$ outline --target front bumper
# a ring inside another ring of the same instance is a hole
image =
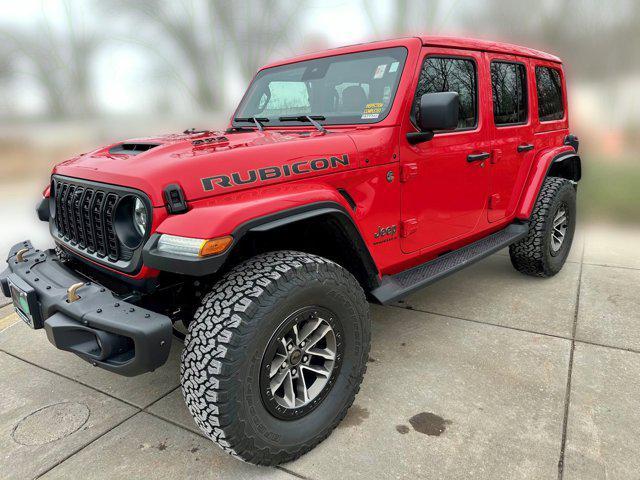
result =
[[[0,285],[5,296],[11,296],[9,285],[13,284],[27,293],[33,321],[31,326],[36,329],[44,328],[50,342],[59,349],[72,352],[94,365],[125,376],[132,376],[155,370],[166,362],[170,349],[172,337],[172,322],[168,317],[142,308],[117,298],[111,291],[100,285],[89,281],[62,264],[53,250],[42,251],[34,250],[30,241],[15,244],[11,249],[7,259],[8,267],[0,276]],[[83,283],[77,291],[78,300],[69,302],[67,288],[78,283]],[[22,261],[18,261],[17,254],[21,249],[27,249]]]

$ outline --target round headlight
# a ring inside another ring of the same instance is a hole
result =
[[[148,222],[148,217],[147,210],[143,202],[138,198],[136,198],[134,203],[133,214],[133,222],[136,230],[140,236],[144,236],[147,230]]]

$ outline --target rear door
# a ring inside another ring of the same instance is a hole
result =
[[[487,216],[489,222],[500,221],[514,212],[525,180],[536,153],[531,109],[533,90],[528,59],[508,55],[485,53],[490,69],[491,82],[487,87],[491,89],[492,109],[490,130],[492,138],[492,154],[489,163],[489,194]]]
[[[484,217],[488,182],[486,159],[481,154],[488,156],[490,149],[490,140],[485,131],[481,107],[486,101],[480,87],[487,81],[482,52],[429,47],[424,48],[414,83],[414,97],[410,113],[405,120],[400,141],[401,148],[402,216],[401,232],[403,252],[408,253],[431,247],[470,235]],[[408,144],[405,133],[418,131],[416,119],[419,100],[423,93],[454,91],[459,92],[461,105],[458,128],[454,131],[436,132],[432,140],[414,145]]]

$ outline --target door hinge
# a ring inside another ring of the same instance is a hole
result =
[[[416,232],[418,228],[418,223],[417,219],[413,218],[409,219],[400,221],[400,234],[402,238],[406,237]]]
[[[407,164],[402,164],[400,170],[400,179],[401,183],[405,183],[409,181],[413,177],[418,176],[418,168],[417,164],[413,163]]]
[[[496,193],[491,195],[490,194],[488,208],[491,209],[495,209],[500,205],[501,201],[501,199],[500,194]]]

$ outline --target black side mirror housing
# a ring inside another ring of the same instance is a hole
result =
[[[452,130],[457,127],[459,118],[459,94],[456,92],[439,92],[437,93],[428,93],[421,96],[420,103],[420,107],[419,126],[422,132],[411,132],[407,134],[408,141],[412,144],[430,140],[433,136],[435,131]]]

